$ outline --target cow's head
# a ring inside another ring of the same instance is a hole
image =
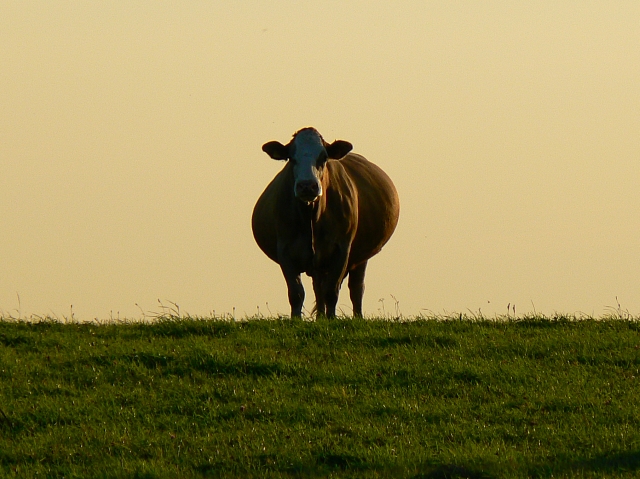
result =
[[[287,145],[283,145],[279,142],[273,141],[264,144],[262,148],[271,158],[278,160],[290,160],[293,166],[294,182],[294,193],[297,198],[306,203],[310,203],[318,199],[323,194],[322,183],[322,176],[328,159],[340,159],[352,150],[352,145],[347,141],[337,140],[330,144],[326,143],[318,131],[313,128],[305,128],[295,133],[292,139]]]

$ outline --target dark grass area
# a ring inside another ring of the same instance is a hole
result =
[[[640,323],[628,320],[584,321],[538,318],[505,321],[427,320],[404,322],[344,319],[309,322],[288,319],[233,321],[173,318],[152,323],[70,324],[12,321],[0,321],[0,477],[135,478],[196,477],[380,477],[434,478],[557,477],[635,477],[640,474]]]

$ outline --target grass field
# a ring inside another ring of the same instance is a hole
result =
[[[462,478],[532,477],[637,477],[640,473],[640,323],[630,320],[578,320],[538,318],[498,321],[466,319],[399,321],[336,319],[311,322],[284,319],[244,321],[165,318],[154,323],[64,324],[52,321],[0,321],[0,476],[32,478],[347,477]]]

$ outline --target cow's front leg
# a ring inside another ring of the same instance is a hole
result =
[[[305,293],[300,274],[294,269],[289,267],[281,266],[282,271],[288,288],[288,297],[291,308],[291,317],[301,317],[303,304],[304,303]]]

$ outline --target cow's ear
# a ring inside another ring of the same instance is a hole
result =
[[[288,146],[283,145],[277,141],[266,142],[262,147],[262,150],[269,155],[272,159],[279,160],[287,160],[289,157],[289,150]]]
[[[353,147],[351,143],[341,140],[337,140],[332,143],[326,146],[326,150],[329,158],[334,159],[341,159],[351,151]]]

